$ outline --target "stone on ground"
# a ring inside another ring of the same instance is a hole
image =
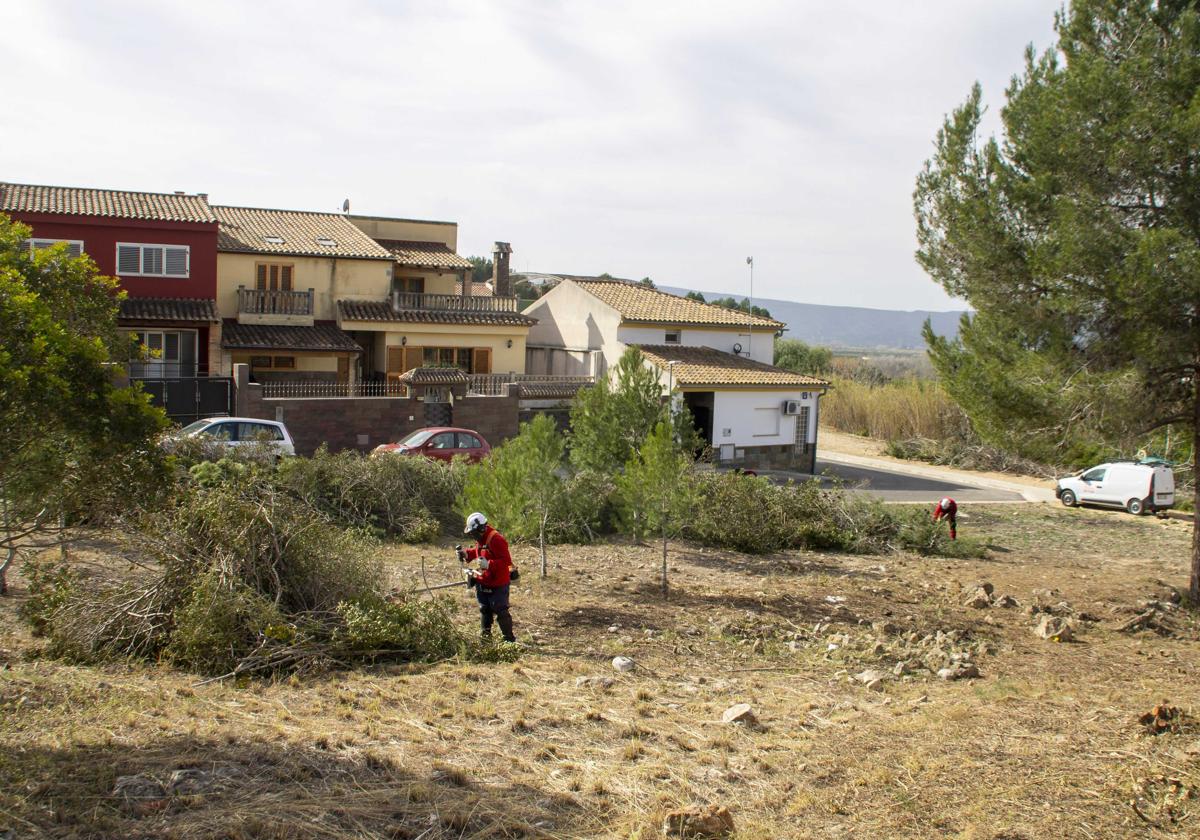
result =
[[[750,704],[744,703],[740,703],[727,708],[722,715],[722,722],[728,724],[742,724],[753,727],[759,724]]]
[[[1039,637],[1047,640],[1059,642],[1068,641],[1073,638],[1072,629],[1068,621],[1063,618],[1048,614],[1043,614],[1039,623],[1034,629],[1034,633]]]
[[[732,816],[727,807],[711,805],[701,809],[694,808],[677,810],[667,814],[663,826],[663,831],[666,836],[672,838],[691,838],[695,840],[718,840],[732,836],[735,827]]]

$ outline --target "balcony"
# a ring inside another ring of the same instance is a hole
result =
[[[470,296],[450,294],[427,294],[395,291],[392,295],[392,307],[397,312],[417,310],[462,313],[519,313],[518,299],[514,297],[482,296]]]
[[[244,324],[282,325],[295,326],[312,326],[314,321],[314,290],[310,288],[304,291],[248,288],[240,285],[237,291],[238,322]]]

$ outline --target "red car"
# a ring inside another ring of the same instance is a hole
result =
[[[478,462],[491,453],[491,447],[478,432],[467,429],[451,427],[432,427],[414,431],[398,443],[381,444],[373,450],[372,456],[387,454],[417,455],[447,461],[457,456],[465,456],[470,462]]]

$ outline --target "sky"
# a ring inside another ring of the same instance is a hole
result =
[[[512,242],[514,271],[649,277],[664,285],[748,294],[747,256],[754,255],[754,296],[881,309],[962,309],[916,265],[911,190],[943,119],[981,81],[993,133],[1004,90],[1030,42],[1040,51],[1052,46],[1055,0],[926,0],[921,3],[622,0],[384,2],[104,0],[0,1],[0,51],[8,68],[0,117],[0,181],[208,194],[212,203],[334,212],[348,197],[353,213],[457,221],[461,255],[489,254],[494,240]]]

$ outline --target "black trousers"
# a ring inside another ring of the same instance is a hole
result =
[[[504,640],[511,642],[515,641],[512,619],[509,609],[509,584],[501,587],[486,588],[482,586],[476,586],[476,595],[480,607],[481,623],[481,629],[484,636],[490,636],[492,632],[493,621],[499,625]]]

